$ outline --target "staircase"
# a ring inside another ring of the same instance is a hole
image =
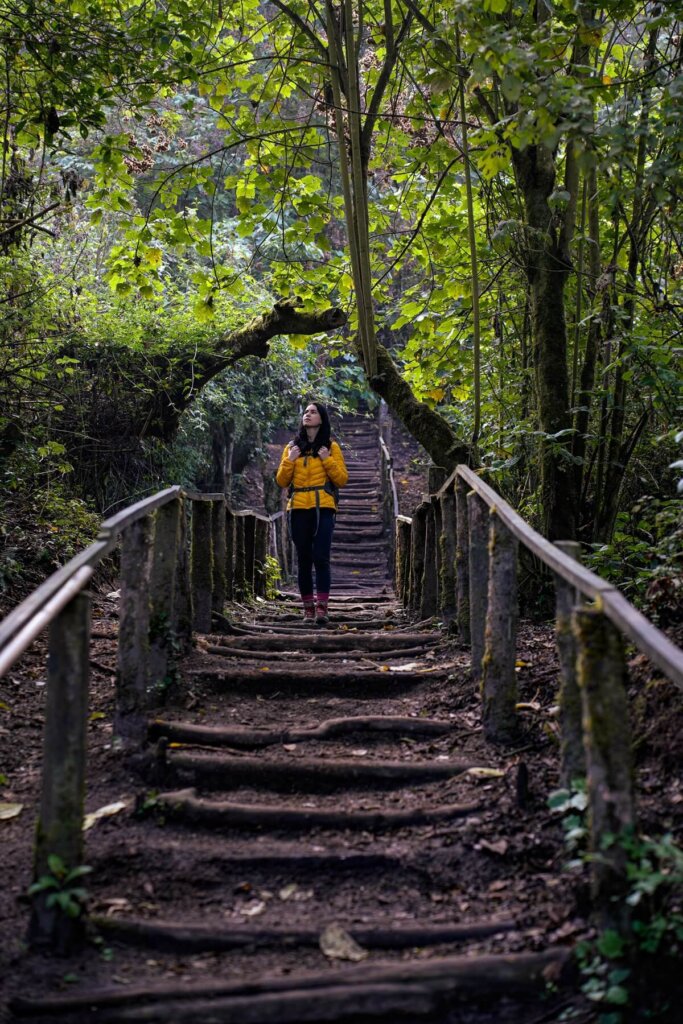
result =
[[[295,594],[231,617],[220,634],[203,635],[182,668],[188,694],[184,707],[149,722],[148,788],[126,812],[88,832],[87,863],[93,866],[92,921],[105,956],[86,952],[68,992],[48,970],[40,990],[14,999],[13,1014],[23,1020],[75,1022],[193,1022],[412,1021],[518,1024],[542,1018],[546,985],[556,982],[567,953],[547,945],[548,921],[513,881],[520,867],[481,838],[506,819],[506,849],[532,850],[544,817],[522,813],[523,792],[510,781],[511,759],[484,746],[473,711],[479,697],[467,681],[468,656],[433,623],[409,623],[390,590],[380,501],[377,439],[374,425],[359,418],[345,421],[339,433],[351,477],[342,495],[333,549],[333,578],[330,628],[304,627]],[[505,913],[498,911],[501,887],[506,890]]]

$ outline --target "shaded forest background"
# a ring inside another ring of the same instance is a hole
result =
[[[450,468],[459,460],[484,468],[495,487],[551,538],[580,538],[593,568],[621,585],[665,626],[681,615],[683,584],[681,499],[681,331],[683,327],[683,56],[681,3],[518,3],[501,0],[439,4],[415,0],[273,1],[0,0],[2,166],[0,181],[0,586],[6,599],[46,575],[90,538],[101,515],[168,482],[230,492],[248,461],[261,458],[274,431],[294,421],[299,401],[315,395],[341,411],[384,399],[437,464]]]

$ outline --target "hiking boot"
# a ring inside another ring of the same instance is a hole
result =
[[[317,626],[325,626],[329,624],[328,611],[328,605],[326,601],[318,601],[315,607],[315,622]]]
[[[314,601],[303,601],[303,622],[315,623],[316,619],[316,609]]]

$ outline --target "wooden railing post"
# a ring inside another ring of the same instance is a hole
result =
[[[412,523],[405,517],[396,519],[396,541],[395,580],[396,594],[405,606],[409,601],[410,564]]]
[[[255,533],[256,517],[250,512],[244,516],[244,554],[245,576],[245,584],[247,596],[253,596],[254,592],[255,547]]]
[[[254,595],[264,597],[266,590],[266,558],[268,551],[268,529],[269,525],[268,521],[259,517],[254,517]]]
[[[456,591],[456,617],[459,635],[464,643],[470,643],[470,596],[469,573],[469,530],[467,497],[468,489],[466,482],[458,475],[455,482],[456,522],[456,549],[455,553]]]
[[[448,490],[441,494],[439,500],[440,507],[439,512],[440,531],[438,540],[440,557],[439,562],[439,577],[440,611],[445,621],[452,621],[456,615],[456,527],[454,490],[451,485]]]
[[[190,577],[190,552],[187,509],[188,499],[182,496],[179,501],[175,587],[174,610],[174,624],[180,652],[186,653],[191,646],[193,617],[191,584]]]
[[[510,743],[517,737],[517,682],[515,669],[518,608],[517,585],[517,563],[518,543],[514,536],[491,509],[490,513],[488,591],[485,636],[485,652],[482,661],[482,721],[485,740],[495,743]]]
[[[572,613],[579,596],[574,586],[555,572],[556,615],[555,632],[560,669],[559,705],[560,709],[560,777],[562,785],[569,788],[573,780],[585,777],[585,757],[583,737],[581,697],[576,671],[577,649],[572,627]],[[573,541],[557,541],[555,546],[567,555],[581,562],[581,544]]]
[[[226,600],[231,601],[234,596],[235,547],[235,517],[231,508],[225,505],[225,535],[226,539],[225,556],[225,592]]]
[[[234,579],[233,596],[237,599],[242,599],[245,595],[246,574],[245,565],[245,517],[242,515],[235,515],[235,536],[234,559]]]
[[[409,594],[409,611],[414,614],[419,614],[422,602],[422,587],[425,559],[425,543],[427,511],[429,506],[424,502],[415,509],[412,519],[410,569]]]
[[[489,518],[487,506],[475,491],[467,494],[469,537],[469,598],[470,620],[471,664],[473,677],[478,683],[481,679],[482,660],[484,653],[484,645],[488,592],[488,554]]]
[[[150,645],[152,551],[153,527],[151,515],[146,515],[131,524],[122,532],[121,557],[121,588],[117,661],[116,705],[114,732],[129,747],[141,746],[147,733],[146,711],[151,707]]]
[[[50,624],[41,798],[35,842],[33,878],[35,883],[45,876],[55,876],[49,860],[56,856],[66,872],[83,864],[83,813],[84,807],[89,673],[90,601],[88,594],[80,593],[70,601]],[[57,906],[47,907],[47,898],[52,890],[39,891],[33,898],[29,937],[32,943],[51,946],[58,953],[65,952],[82,937],[84,916],[70,917]]]
[[[437,540],[435,513],[435,506],[432,498],[426,506],[424,550],[424,559],[419,614],[421,619],[431,618],[437,614],[438,608]]]
[[[634,831],[636,820],[633,781],[633,758],[626,688],[626,666],[621,635],[599,608],[578,607],[571,618],[578,649],[577,671],[582,700],[586,762],[591,851],[597,855],[592,863],[592,893],[601,926],[617,928],[620,932],[628,927],[628,906],[625,901],[627,886],[626,869],[627,853],[618,838]],[[616,839],[605,846],[608,836]]]
[[[176,577],[178,554],[178,540],[180,528],[180,499],[175,499],[154,512],[154,532],[150,588],[150,683],[160,691],[170,681],[173,671],[176,643],[176,617],[175,613]]]
[[[198,499],[192,501],[192,536],[191,559],[192,599],[193,606],[194,630],[208,634],[211,630],[213,579],[212,521],[212,502]]]
[[[213,563],[212,596],[212,610],[222,614],[226,599],[226,530],[225,499],[215,499],[210,502],[212,510],[211,517]]]

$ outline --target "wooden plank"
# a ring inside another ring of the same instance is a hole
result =
[[[616,589],[612,584],[608,583],[566,555],[538,533],[501,497],[475,473],[466,466],[457,466],[457,475],[465,480],[470,486],[489,507],[494,509],[501,520],[516,537],[530,550],[538,556],[545,565],[574,585],[585,595],[592,598]]]
[[[119,534],[128,526],[138,519],[161,507],[171,500],[180,497],[182,490],[180,486],[176,485],[163,490],[124,509],[112,517],[101,523],[98,539],[107,539],[112,535]]]
[[[11,639],[30,622],[33,616],[40,612],[83,567],[93,569],[97,564],[115,545],[115,538],[108,541],[97,541],[81,552],[58,570],[20,604],[9,613],[0,625],[0,649],[4,648]],[[43,617],[41,627],[33,635],[33,639],[50,621]],[[60,611],[67,601],[63,601],[56,610]],[[14,657],[19,656],[25,648],[25,644]],[[68,601],[75,592],[70,589]],[[4,670],[10,666],[6,664]],[[84,584],[78,587],[79,591]]]
[[[9,643],[0,654],[0,679],[4,675],[32,642],[62,610],[87,584],[94,572],[94,568],[89,565],[82,565],[73,576],[64,583],[59,591],[33,615],[24,627]]]

